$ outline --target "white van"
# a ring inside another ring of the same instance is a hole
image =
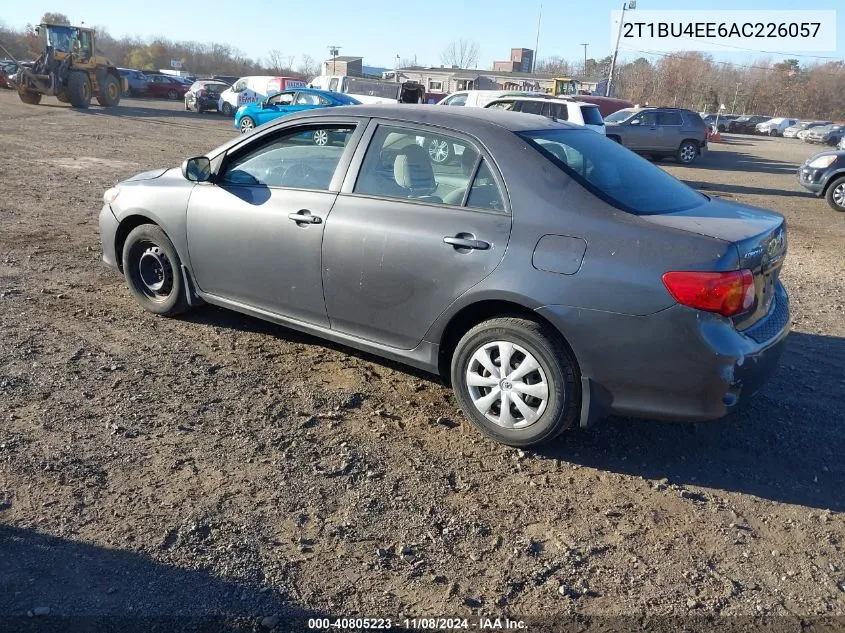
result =
[[[423,86],[415,82],[394,82],[376,79],[338,75],[322,75],[314,78],[308,85],[312,88],[347,94],[364,104],[393,103],[422,103],[424,99],[424,91]]]
[[[289,89],[306,87],[306,82],[296,78],[273,76],[249,76],[241,78],[232,85],[232,87],[222,92],[218,104],[218,110],[226,116],[234,116],[237,109],[244,105],[255,102],[262,101],[270,96]]]
[[[523,91],[505,90],[468,90],[452,93],[437,103],[437,105],[459,106],[472,107],[484,107],[489,103],[497,99],[507,96],[530,96],[537,93]]]

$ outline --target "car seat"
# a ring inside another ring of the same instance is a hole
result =
[[[437,184],[429,158],[425,150],[416,144],[405,146],[396,156],[393,165],[393,173],[396,184],[405,192],[405,196],[409,198],[434,200],[435,196],[430,195],[437,189]]]

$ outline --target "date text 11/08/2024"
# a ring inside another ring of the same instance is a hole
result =
[[[484,617],[476,619],[458,618],[433,618],[408,618],[393,620],[386,618],[313,618],[308,620],[308,628],[312,630],[389,630],[395,627],[407,630],[429,630],[433,631],[448,630],[527,630],[527,626],[524,621],[505,618],[488,618]]]

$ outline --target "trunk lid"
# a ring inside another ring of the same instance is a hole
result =
[[[720,241],[733,243],[737,252],[737,269],[750,269],[753,275],[755,286],[755,307],[749,312],[732,319],[739,330],[748,329],[769,312],[787,249],[785,219],[779,214],[748,206],[711,198],[709,203],[693,209],[658,215],[639,217],[650,222],[710,237]]]

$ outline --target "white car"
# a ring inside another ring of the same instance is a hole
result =
[[[782,136],[786,129],[797,124],[799,120],[779,117],[770,119],[755,126],[756,133],[772,136]]]
[[[784,138],[798,138],[802,140],[806,137],[806,135],[811,129],[825,125],[830,124],[830,122],[820,121],[814,121],[810,122],[804,121],[797,124],[786,129],[783,134]]]
[[[551,97],[529,97],[514,96],[496,99],[485,106],[487,108],[494,108],[553,117],[557,119],[580,125],[604,135],[606,132],[605,125],[598,106],[594,104],[579,101],[575,99]]]
[[[437,103],[437,105],[472,107],[485,107],[491,102],[497,99],[507,96],[530,95],[531,93],[523,91],[505,90],[467,90],[453,93],[449,95]]]
[[[306,82],[296,78],[273,76],[247,76],[239,79],[229,88],[221,93],[218,103],[218,111],[227,116],[233,116],[240,106],[264,100],[268,97],[289,89],[306,87]]]

